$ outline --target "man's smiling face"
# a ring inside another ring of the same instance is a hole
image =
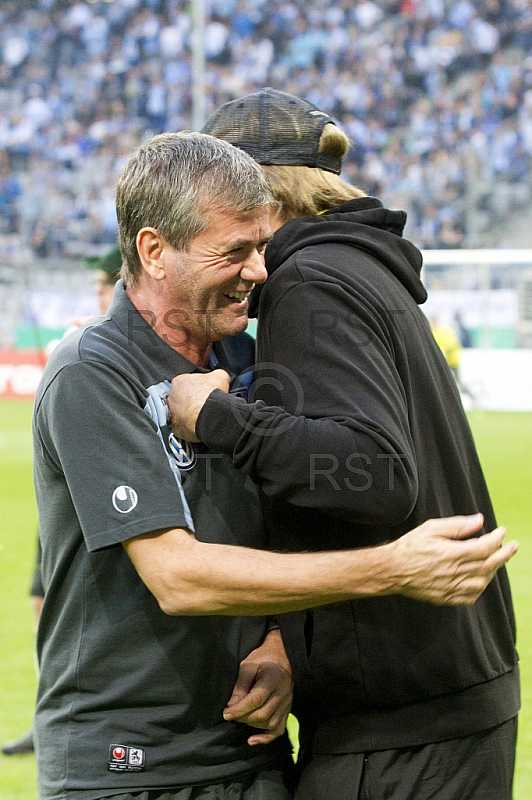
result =
[[[167,289],[175,314],[171,323],[187,330],[190,341],[203,345],[207,342],[221,340],[244,331],[248,323],[249,294],[256,284],[264,283],[267,276],[264,260],[265,247],[272,236],[270,227],[268,207],[260,207],[250,211],[233,213],[229,210],[206,212],[210,223],[205,230],[193,239],[187,251],[178,251],[167,245]]]

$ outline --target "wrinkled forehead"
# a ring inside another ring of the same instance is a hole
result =
[[[270,217],[270,206],[263,205],[242,211],[224,207],[211,206],[204,213],[205,226],[200,236],[214,236],[224,240],[228,239],[252,241],[261,241],[271,238]]]

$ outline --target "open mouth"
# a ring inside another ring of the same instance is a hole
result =
[[[235,291],[229,292],[224,293],[224,297],[228,298],[231,302],[242,306],[246,304],[250,294],[250,291],[246,291],[240,292]]]

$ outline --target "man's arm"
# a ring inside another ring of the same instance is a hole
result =
[[[398,370],[393,342],[394,318],[326,280],[310,280],[296,275],[301,269],[287,268],[294,282],[289,291],[281,291],[274,275],[266,283],[261,298],[262,310],[258,341],[258,358],[248,403],[239,397],[214,392],[203,406],[194,429],[199,439],[212,451],[231,455],[234,465],[257,483],[268,497],[279,499],[298,507],[312,509],[358,524],[396,527],[408,519],[418,499],[418,461],[415,450],[405,389]],[[174,433],[179,436],[181,414],[188,414],[178,379],[173,381],[169,402]],[[315,324],[317,313],[335,320],[334,336]],[[467,508],[447,510],[451,513],[477,510]]]
[[[398,410],[400,403],[392,404],[397,424],[388,426],[394,433],[385,433],[387,425],[367,423],[368,415],[363,413],[364,422],[359,424],[355,413],[344,410],[325,416],[308,415],[304,407],[295,413],[260,400],[248,403],[241,397],[227,393],[225,374],[221,369],[209,374],[198,374],[174,377],[168,401],[174,434],[190,441],[200,440],[212,450],[230,455],[236,467],[250,476],[268,496],[281,498],[297,506],[313,508],[356,522],[390,526],[400,524],[410,515],[416,500],[418,488],[416,465],[408,427]],[[266,377],[259,372],[255,384],[278,383],[278,377]],[[347,379],[342,376],[337,382],[345,386]],[[281,380],[291,383],[281,370]],[[301,388],[301,395],[306,397],[307,391]]]
[[[457,541],[476,533],[483,524],[482,514],[472,516],[430,520],[393,542],[373,548],[336,552],[283,554],[235,546],[200,542],[187,529],[173,528],[137,536],[125,542],[124,546],[142,580],[153,594],[164,612],[170,615],[257,615],[286,612],[362,597],[398,594],[417,600],[446,605],[473,604],[492,579],[496,571],[514,555],[519,545],[514,540],[502,546],[505,530],[500,528],[479,538]]]

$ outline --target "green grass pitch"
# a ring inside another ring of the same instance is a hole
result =
[[[23,401],[1,401],[0,406],[0,506],[2,510],[2,524],[0,530],[0,591],[1,595],[0,636],[2,655],[0,662],[0,742],[17,737],[30,727],[36,683],[33,649],[32,613],[28,593],[35,550],[36,516],[31,473],[31,437],[30,432],[31,404]],[[520,540],[521,550],[509,566],[518,620],[518,648],[520,653],[523,688],[523,708],[520,718],[515,800],[529,800],[532,796],[532,586],[530,568],[532,548],[532,413],[491,413],[478,411],[470,414],[470,420],[500,523],[506,525],[509,536]],[[37,800],[34,756],[0,756],[0,800]]]

